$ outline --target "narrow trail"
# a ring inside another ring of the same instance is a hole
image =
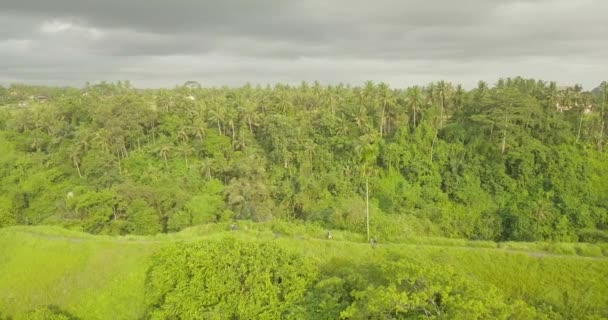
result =
[[[521,250],[483,247],[461,246],[455,245],[449,246],[430,244],[409,243],[405,242],[399,243],[390,242],[377,244],[379,248],[392,248],[397,249],[404,246],[411,247],[440,248],[447,249],[447,248],[471,251],[483,251],[502,252],[512,254],[521,254],[536,258],[587,259],[585,260],[608,261],[608,257],[595,257],[567,254],[560,254],[543,251]],[[206,238],[204,235],[198,236],[193,236],[191,239],[175,237],[162,240],[150,239],[128,239],[120,237],[98,237],[94,236],[86,237],[58,235],[28,230],[17,230],[17,232],[30,236],[42,239],[57,241],[65,241],[75,243],[98,242],[103,241],[124,244],[158,244],[185,241],[194,241]],[[372,247],[368,243],[343,240],[327,240],[319,238],[315,238],[303,237],[298,235],[292,236],[277,236],[273,239],[288,239],[297,241],[332,242],[347,243],[353,245]],[[254,233],[238,231],[255,237]],[[231,232],[226,232],[227,236]]]

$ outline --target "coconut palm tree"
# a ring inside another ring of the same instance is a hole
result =
[[[184,157],[185,163],[188,170],[190,169],[188,157],[194,153],[194,150],[191,145],[185,142],[184,142],[180,145],[179,150],[182,154]]]
[[[407,108],[413,112],[413,127],[415,128],[417,125],[417,119],[418,111],[424,103],[423,93],[419,86],[415,86],[407,89],[406,98]]]
[[[389,87],[386,83],[382,83],[378,86],[379,94],[379,101],[381,105],[381,110],[379,124],[379,131],[381,138],[384,134],[385,130],[385,124],[391,123],[386,119],[387,109],[391,107],[396,103],[396,99],[393,93]]]
[[[171,145],[164,143],[166,144],[161,145],[159,149],[159,155],[163,158],[165,165],[167,171],[169,171],[168,160],[167,160],[170,150],[171,152],[172,147]]]
[[[206,137],[207,131],[207,125],[203,120],[199,118],[195,118],[195,119],[190,127],[190,132],[194,137],[198,138],[201,144],[203,143],[203,139]]]
[[[76,147],[78,148],[74,148],[70,154],[70,159],[71,159],[74,166],[76,167],[79,178],[82,178],[81,170],[80,169],[81,157],[82,153],[80,148]]]
[[[199,164],[199,169],[202,174],[209,180],[213,178],[213,172],[215,169],[215,162],[213,158],[208,157],[203,159],[202,160]]]

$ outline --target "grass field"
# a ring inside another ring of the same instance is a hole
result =
[[[167,244],[177,241],[213,241],[226,237],[273,241],[290,250],[298,251],[321,264],[327,265],[334,261],[345,263],[359,259],[372,259],[380,251],[391,251],[419,259],[426,259],[450,266],[475,280],[490,284],[499,289],[505,296],[524,300],[535,306],[561,313],[567,318],[581,318],[585,315],[593,315],[597,318],[608,317],[608,260],[605,246],[586,244],[498,243],[432,238],[414,238],[391,242],[382,242],[374,251],[362,235],[334,230],[334,241],[324,240],[324,230],[314,226],[282,223],[255,224],[242,222],[238,231],[230,231],[227,224],[206,225],[190,228],[178,233],[145,237],[141,236],[110,237],[93,235],[47,226],[0,228],[0,314],[16,317],[28,311],[42,306],[53,305],[83,319],[138,319],[144,312],[144,283],[149,256]],[[554,249],[564,247],[572,250]]]

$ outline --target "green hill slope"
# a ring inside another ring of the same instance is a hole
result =
[[[52,305],[82,319],[137,319],[145,314],[145,281],[151,255],[174,242],[214,242],[227,237],[250,241],[273,242],[280,247],[301,253],[322,270],[334,271],[364,263],[382,264],[384,258],[393,255],[449,266],[472,281],[495,287],[506,299],[520,299],[555,318],[560,316],[582,318],[589,316],[608,317],[608,260],[604,257],[585,257],[536,251],[517,251],[513,249],[493,247],[492,243],[462,243],[446,239],[441,246],[436,239],[419,239],[404,243],[382,243],[374,250],[354,234],[335,232],[333,241],[323,240],[322,231],[311,227],[283,225],[283,230],[275,226],[248,224],[236,231],[229,231],[228,225],[208,225],[187,229],[179,233],[149,237],[119,237],[97,236],[51,227],[11,227],[0,230],[0,314],[16,317],[36,308]]]

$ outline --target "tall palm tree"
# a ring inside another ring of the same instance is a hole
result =
[[[256,105],[251,101],[248,100],[241,103],[239,107],[239,111],[242,119],[245,120],[249,128],[250,133],[253,134],[253,127],[257,127],[259,123],[260,118],[258,113],[256,109],[257,109]]]
[[[349,133],[350,129],[350,125],[347,119],[342,115],[337,117],[335,127],[336,134],[339,136],[347,136]]]
[[[218,134],[221,135],[223,134],[222,129],[222,124],[224,123],[225,119],[226,108],[225,105],[225,101],[219,101],[214,100],[214,104],[213,108],[209,111],[209,120],[217,124],[218,130]]]
[[[235,125],[238,121],[238,114],[236,110],[234,109],[228,109],[226,113],[225,114],[226,125],[230,127],[232,139],[232,141],[236,141],[236,130]]]
[[[169,153],[172,148],[171,145],[167,144],[164,144],[160,146],[159,151],[159,155],[163,158],[165,165],[167,171],[169,171],[168,160],[167,160]]]
[[[606,117],[608,109],[608,82],[604,81],[600,85],[600,90],[598,106],[599,111],[600,123],[600,129],[598,143],[598,150],[602,150],[603,146],[604,133],[606,124]]]
[[[177,138],[183,143],[187,142],[189,139],[189,129],[188,127],[184,125],[185,126],[181,126],[177,133]]]
[[[199,165],[200,171],[209,180],[213,177],[212,174],[215,168],[215,163],[213,158],[208,157],[203,159],[202,160]]]
[[[180,146],[179,151],[180,149],[180,151],[184,157],[185,163],[188,170],[190,169],[188,157],[194,153],[194,150],[191,145],[185,142],[183,142]]]
[[[206,137],[207,131],[207,125],[203,120],[199,118],[195,118],[191,127],[190,128],[191,134],[197,138],[198,138],[201,144],[203,143],[203,139]]]
[[[447,102],[450,98],[452,91],[452,85],[449,83],[442,80],[437,85],[437,90],[438,98],[440,106],[440,117],[439,128],[443,128],[443,124],[446,113],[446,108],[448,107]]]
[[[393,94],[388,85],[383,82],[378,86],[379,94],[379,101],[382,107],[381,110],[379,125],[379,131],[381,138],[384,134],[385,130],[385,124],[390,123],[386,120],[387,108],[389,108],[396,103],[396,99]]]
[[[368,119],[367,109],[364,105],[360,104],[352,110],[352,117],[358,128],[364,132],[367,132],[369,124]]]
[[[407,107],[409,109],[413,112],[413,127],[415,128],[417,125],[417,114],[424,102],[424,100],[421,88],[418,86],[413,86],[415,87],[408,88],[406,93],[406,97]]]
[[[80,171],[81,155],[81,150],[79,147],[75,147],[70,154],[70,159],[71,159],[74,166],[76,167],[79,178],[82,178],[81,169]]]

